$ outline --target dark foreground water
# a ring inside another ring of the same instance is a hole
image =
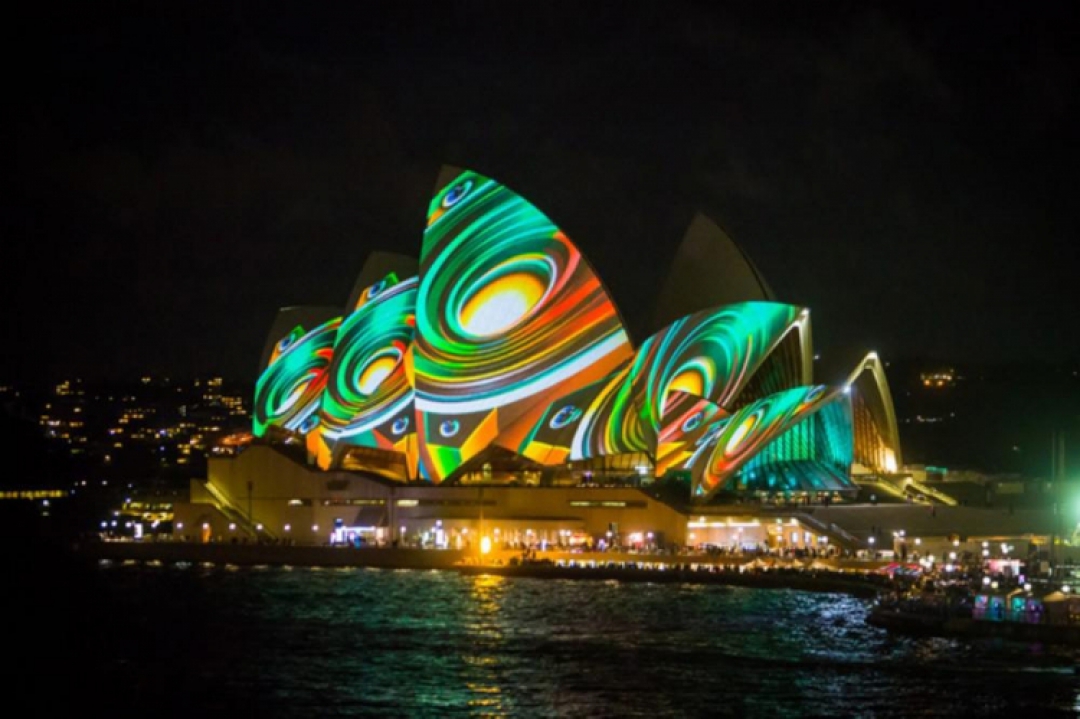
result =
[[[22,625],[31,641],[7,651],[25,659],[25,676],[11,687],[31,695],[42,710],[63,697],[83,709],[109,709],[142,715],[376,716],[813,716],[1007,715],[1024,718],[1072,714],[1080,692],[1080,676],[1072,672],[1077,653],[1023,645],[898,638],[864,624],[868,603],[847,596],[705,586],[465,577],[449,572],[368,570],[255,569],[117,565],[86,568],[67,577],[49,575],[42,579],[50,597],[10,586],[5,589],[45,603],[9,619],[9,630]],[[35,631],[24,624],[32,619],[47,624]]]

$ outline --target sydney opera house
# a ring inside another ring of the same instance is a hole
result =
[[[803,545],[830,541],[828,529],[761,521],[748,507],[796,501],[843,501],[859,491],[853,478],[894,474],[902,462],[896,421],[881,361],[870,351],[825,371],[814,359],[809,309],[779,302],[754,265],[720,229],[701,215],[691,223],[665,281],[656,288],[655,320],[659,330],[639,343],[632,342],[613,298],[581,251],[543,212],[499,182],[471,171],[444,167],[429,207],[418,259],[379,252],[369,257],[346,304],[337,308],[282,308],[272,326],[257,383],[251,444],[234,456],[211,459],[207,481],[194,485],[191,503],[178,508],[178,533],[220,534],[240,530],[314,543],[343,538],[460,545],[483,533],[514,542],[724,543],[738,538]]]

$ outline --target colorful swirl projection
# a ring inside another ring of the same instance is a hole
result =
[[[686,450],[686,438],[710,421],[728,416],[726,411],[711,402],[681,391],[669,391],[655,454],[657,466],[657,475],[662,476],[666,467],[674,462],[684,460],[690,454]]]
[[[412,278],[373,293],[368,289],[362,295],[370,298],[344,320],[338,332],[327,384],[320,408],[320,434],[328,449],[350,445],[396,450],[407,437],[416,431],[411,421],[413,393],[407,371],[408,356],[414,333],[414,315],[418,279]]]
[[[570,460],[577,460],[637,451],[651,451],[655,438],[655,433],[649,425],[642,407],[640,393],[635,394],[628,367],[607,381],[590,403],[579,424],[571,445]]]
[[[668,392],[659,438],[660,444],[679,442],[687,435],[694,432],[705,423],[717,416],[727,414],[723,409],[713,403],[691,394],[676,390]]]
[[[377,298],[395,286],[400,282],[396,273],[392,272],[381,280],[366,288],[359,296],[353,309],[354,312],[362,307],[369,302]]]
[[[290,331],[287,335],[276,342],[272,351],[267,367],[274,363],[279,357],[301,338],[305,334],[302,326],[298,325]]]
[[[271,425],[302,434],[307,434],[318,425],[319,418],[316,412],[322,392],[327,382],[329,368],[334,352],[334,344],[342,319],[334,318],[294,341],[290,341],[257,380],[253,420],[253,434],[261,438]],[[295,329],[286,339],[294,337]]]
[[[744,464],[729,483],[735,489],[745,491],[787,492],[792,491],[841,491],[853,489],[854,485],[850,478],[854,441],[850,402],[833,401],[827,403],[809,417],[797,423],[771,441]]]
[[[745,462],[771,441],[830,402],[847,398],[840,390],[829,390],[822,385],[785,390],[747,405],[731,416],[706,425],[697,432],[697,436],[687,436],[685,441],[692,450],[688,458],[680,464],[668,466],[665,469],[689,469],[692,473],[696,495],[710,496],[727,482]]]
[[[627,381],[629,364],[627,363],[603,380],[561,397],[549,404],[545,412],[532,425],[531,430],[519,446],[508,447],[539,463],[551,465],[605,455],[647,450],[646,434],[638,421],[639,413],[634,408]]]
[[[466,170],[438,191],[430,207],[421,260],[421,276],[416,309],[417,331],[415,349],[416,409],[424,425],[420,440],[422,461],[428,477],[442,480],[526,414],[538,419],[553,399],[597,381],[629,357],[632,351],[616,310],[597,277],[575,246],[549,219],[527,201],[492,180]],[[505,439],[512,444],[521,439],[531,423],[523,421],[520,436]],[[443,432],[447,421],[458,423],[456,432]]]
[[[540,462],[539,456],[550,456],[555,464],[565,448],[567,459],[574,460],[644,450],[658,457],[679,450],[678,437],[662,435],[671,422],[666,416],[673,398],[682,396],[686,411],[700,400],[701,421],[713,418],[720,410],[719,404],[733,400],[772,349],[798,318],[800,310],[794,306],[765,302],[748,302],[696,313],[679,320],[644,342],[630,365],[589,390],[585,395],[565,396],[553,402],[518,451]],[[555,439],[541,426],[551,413],[566,405],[582,410],[577,431],[567,446],[566,433]]]
[[[799,308],[789,305],[767,302],[745,302],[696,313],[678,320],[648,339],[637,352],[631,370],[635,392],[643,396],[643,406],[654,433],[660,431],[669,392],[679,392],[707,400],[717,406],[728,407],[771,350],[799,317]]]

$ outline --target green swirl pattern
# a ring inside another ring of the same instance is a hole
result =
[[[462,172],[437,193],[429,209],[429,223],[424,238],[416,315],[415,373],[416,405],[426,427],[420,439],[421,459],[426,475],[437,481],[446,477],[522,414],[597,380],[630,355],[631,349],[616,310],[601,283],[573,243],[540,210],[497,182],[472,172]]]
[[[414,316],[418,278],[412,278],[394,285],[392,275],[369,288],[362,295],[365,301],[343,322],[338,332],[327,384],[320,408],[320,432],[324,441],[332,448],[345,444],[391,449],[406,435],[415,432],[415,426],[383,426],[398,416],[412,416],[413,390],[405,367],[414,333]]]
[[[336,335],[342,321],[340,317],[328,321],[291,343],[285,341],[295,336],[295,331],[278,344],[276,357],[257,380],[253,416],[253,434],[257,437],[264,436],[271,426],[306,435],[318,424],[318,417],[316,413],[322,393],[327,381],[327,371],[331,363]]]

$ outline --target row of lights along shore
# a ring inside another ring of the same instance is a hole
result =
[[[236,531],[237,527],[236,523],[230,523],[227,528],[231,531]],[[257,523],[255,529],[260,532],[264,531],[264,525],[261,523]],[[202,523],[202,530],[209,530],[212,526],[208,523]],[[285,524],[283,528],[285,532],[290,532],[292,528],[291,524]],[[183,530],[184,525],[181,521],[176,524],[176,530]],[[319,525],[315,524],[311,528],[313,532],[319,532]]]

